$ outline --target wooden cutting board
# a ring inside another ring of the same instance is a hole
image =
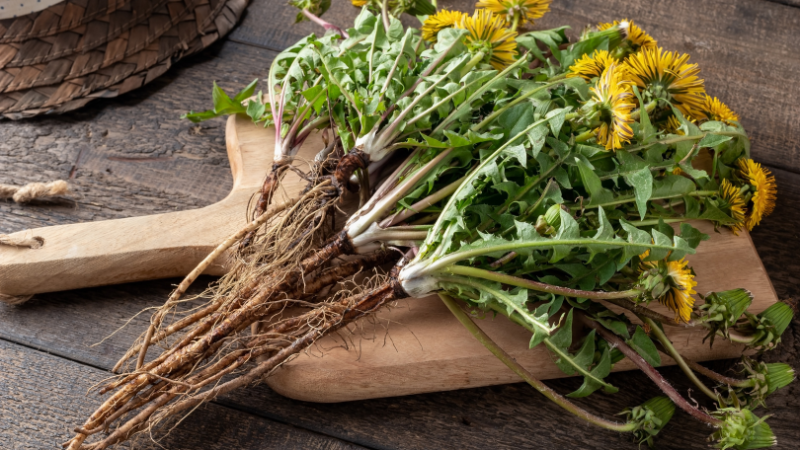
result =
[[[0,294],[19,296],[38,293],[185,275],[227,236],[244,226],[246,206],[258,189],[271,164],[273,152],[273,132],[251,123],[248,117],[233,116],[228,119],[226,137],[234,184],[230,195],[218,203],[200,209],[140,217],[41,228],[19,232],[21,237],[43,236],[46,245],[37,250],[0,247]],[[334,402],[414,394],[517,382],[521,380],[479,344],[435,296],[423,299],[404,299],[378,314],[319,341],[308,351],[291,360],[266,380],[273,389],[287,397],[314,402]],[[689,259],[698,274],[698,293],[742,287],[751,290],[756,298],[750,311],[759,312],[778,300],[776,294],[747,232],[737,237],[725,229],[716,234],[710,224],[701,222],[692,224],[711,236]],[[528,350],[529,332],[501,317],[477,321],[486,332],[536,376],[544,380],[563,376],[543,346]],[[701,343],[703,330],[667,328],[668,333],[684,356],[699,361],[740,356],[741,348],[718,339],[713,349]],[[302,189],[305,183],[292,173],[286,178],[281,195],[289,197]],[[311,136],[299,156],[310,160],[322,142],[319,136]],[[224,255],[207,273],[223,274],[226,266]],[[614,370],[628,370],[634,368],[626,360],[615,365]],[[663,357],[664,364],[673,364],[669,358]],[[653,307],[668,314],[659,304]]]
[[[322,339],[313,347],[286,364],[266,380],[269,386],[282,395],[299,400],[315,402],[337,402],[407,395],[519,382],[520,378],[475,340],[452,315],[436,295],[421,299],[404,299],[374,316],[362,319],[345,330]],[[749,311],[757,313],[779,300],[748,233],[743,231],[738,237],[725,228],[715,233],[712,223],[699,221],[691,224],[712,238],[700,245],[696,254],[687,257],[697,273],[697,292],[704,293],[742,287],[750,290],[755,298]],[[484,331],[540,380],[567,376],[558,369],[544,345],[528,350],[531,333],[501,316],[495,318],[487,317],[477,322]],[[718,338],[713,348],[701,343],[706,331],[699,328],[665,327],[668,335],[682,355],[695,361],[734,358],[742,354],[743,347]],[[635,369],[627,358],[615,365],[613,371]],[[237,130],[247,134],[263,132],[242,124]],[[671,316],[671,312],[660,304],[652,303],[653,309]],[[663,365],[674,365],[674,360],[662,355]],[[606,305],[617,312],[628,312],[613,305]],[[639,322],[632,314],[628,314],[632,321]]]

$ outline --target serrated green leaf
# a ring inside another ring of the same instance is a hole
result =
[[[592,377],[585,377],[584,382],[579,389],[574,392],[567,395],[568,397],[577,398],[586,397],[600,388],[604,388],[605,392],[610,393],[618,392],[618,389],[606,383],[601,383],[596,380],[601,380],[609,375],[612,367],[609,350],[605,349],[597,365],[592,369],[591,373]]]
[[[510,157],[517,159],[522,167],[527,167],[527,153],[525,147],[521,145],[507,147],[504,151],[504,155]]]
[[[647,204],[653,192],[653,177],[649,167],[645,167],[625,176],[626,182],[633,187],[635,195],[637,208],[641,219],[643,220],[647,212]]]
[[[709,148],[717,147],[719,145],[732,139],[732,136],[727,136],[709,133],[699,141],[698,146],[700,148],[708,147]]]
[[[237,103],[241,103],[245,100],[252,96],[255,91],[256,86],[258,82],[258,78],[256,78],[248,85],[234,96],[233,102]]]
[[[659,367],[661,364],[661,358],[655,344],[644,331],[641,326],[637,326],[632,338],[626,341],[642,358],[654,367]]]

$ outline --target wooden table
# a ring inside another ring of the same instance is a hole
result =
[[[33,227],[132,216],[199,207],[219,200],[230,188],[222,119],[196,125],[178,118],[184,111],[209,107],[211,80],[232,91],[266,75],[270,62],[280,50],[316,28],[307,23],[291,27],[295,12],[281,0],[254,0],[241,24],[226,40],[183,62],[145,88],[114,100],[94,102],[81,111],[64,116],[0,124],[0,182],[18,184],[68,177],[79,195],[75,202],[44,202],[24,206],[0,201],[0,232],[11,232]],[[701,66],[708,90],[737,111],[753,139],[753,157],[773,170],[780,188],[777,209],[752,235],[780,297],[798,296],[800,241],[798,237],[800,189],[800,51],[796,44],[800,27],[800,1],[726,0],[652,2],[647,0],[554,0],[553,9],[537,26],[544,28],[569,23],[577,31],[588,23],[629,17],[643,26],[667,49],[690,53]],[[496,387],[339,404],[312,404],[285,399],[262,385],[221,398],[197,411],[161,443],[168,449],[365,448],[588,448],[638,448],[626,437],[578,423],[523,383]],[[109,375],[107,371],[146,325],[146,314],[137,317],[116,335],[105,339],[143,308],[163,303],[176,279],[42,295],[20,307],[0,306],[0,449],[55,449],[100,401],[86,389]],[[800,448],[800,386],[797,382],[770,398],[771,423],[782,449]],[[624,388],[616,395],[595,394],[585,405],[600,412],[617,412],[658,394],[650,381],[637,373],[611,374],[611,383]],[[657,441],[661,449],[701,448],[709,430],[679,412]],[[766,356],[767,360],[788,362],[800,370],[800,320],[787,330],[780,348]],[[347,0],[336,0],[326,19],[339,24],[348,24],[357,13]],[[548,383],[564,394],[578,387],[582,380],[568,379]],[[470,11],[472,2],[439,0],[441,5]],[[662,369],[672,379],[683,378],[676,368]],[[711,364],[720,371],[732,366],[731,361]],[[135,448],[159,448],[146,440]],[[685,394],[689,384],[678,385]]]

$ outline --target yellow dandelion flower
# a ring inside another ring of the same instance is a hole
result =
[[[681,124],[677,117],[671,114],[668,119],[661,126],[663,130],[671,134],[684,135],[685,133],[678,128],[682,125]]]
[[[443,9],[432,15],[428,16],[421,28],[422,38],[430,42],[436,42],[438,33],[443,29],[453,27],[460,23],[466,14],[458,11],[451,11]]]
[[[370,1],[368,0],[351,0],[351,4],[356,7],[358,7],[360,8],[368,4],[369,4]]]
[[[751,199],[752,204],[750,212],[746,219],[747,230],[751,230],[760,223],[762,219],[770,214],[774,211],[777,194],[777,188],[775,178],[768,169],[762,167],[761,164],[755,162],[751,159],[742,158],[738,161],[739,171],[739,176],[751,185],[755,192]]]
[[[670,52],[658,49],[645,49],[626,58],[626,72],[629,79],[642,89],[647,89],[657,98],[661,98],[670,102],[682,112],[684,116],[696,118],[703,118],[703,110],[705,90],[703,80],[698,77],[699,69],[697,64],[688,64],[689,55]]]
[[[513,23],[515,16],[518,17],[518,25],[524,25],[527,23],[533,24],[534,20],[539,19],[549,11],[551,0],[481,0],[476,3],[476,8],[484,8],[500,15],[504,16],[507,24]]]
[[[685,259],[677,261],[669,261],[666,263],[667,267],[667,272],[671,282],[671,289],[658,301],[676,313],[676,323],[679,319],[685,322],[689,322],[691,318],[691,314],[693,310],[694,300],[691,296],[696,294],[694,288],[698,283],[694,280],[694,276]]]
[[[596,27],[601,31],[614,27],[619,27],[625,31],[627,40],[631,42],[634,52],[640,49],[657,49],[657,41],[649,35],[641,28],[634,24],[633,20],[624,19],[621,21],[615,21],[611,23],[601,23]]]
[[[571,66],[569,68],[570,72],[567,73],[567,77],[581,77],[588,81],[601,75],[605,68],[615,62],[607,50],[595,50],[591,57],[589,54],[585,54]]]
[[[615,150],[622,147],[622,142],[628,142],[634,135],[630,124],[634,121],[630,114],[634,106],[632,93],[628,82],[622,79],[622,73],[618,65],[611,63],[602,73],[598,79],[595,86],[591,88],[595,110],[599,112],[600,126],[593,131],[599,144],[604,145],[607,150]]]
[[[513,62],[517,52],[517,45],[515,40],[517,33],[504,27],[504,19],[500,16],[496,16],[490,11],[483,9],[479,9],[471,16],[465,15],[462,21],[455,27],[468,30],[469,34],[465,36],[465,44],[474,55],[481,51],[488,62],[497,70],[502,70]]]
[[[720,198],[723,203],[722,208],[729,211],[731,218],[735,219],[735,223],[726,225],[731,229],[734,234],[738,236],[738,232],[743,228],[745,220],[746,210],[746,206],[745,201],[741,194],[740,189],[734,185],[729,180],[724,179],[720,186]]]
[[[673,168],[671,172],[674,175],[680,175],[684,172],[683,171],[679,166],[677,166]]]
[[[723,122],[730,125],[733,125],[732,121],[739,121],[739,116],[717,98],[706,95],[704,101],[704,105],[702,111],[708,120]]]
[[[692,271],[688,266],[688,262],[684,259],[673,261],[644,261],[640,264],[643,270],[647,270],[655,268],[664,276],[664,282],[668,288],[664,294],[657,300],[676,314],[676,322],[681,321],[690,322],[695,298],[691,296],[697,293],[694,289],[697,285]],[[639,257],[645,259],[649,253],[649,251]]]

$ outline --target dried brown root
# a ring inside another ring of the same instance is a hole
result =
[[[158,342],[173,334],[182,330],[220,308],[225,302],[224,296],[218,294],[213,302],[200,310],[160,331],[156,332],[166,314],[174,308],[181,296],[189,286],[204,269],[203,264],[212,262],[218,255],[222,253],[251,229],[256,229],[288,208],[290,209],[273,228],[286,229],[289,225],[286,218],[304,209],[320,207],[315,204],[308,205],[307,202],[322,197],[332,202],[335,197],[336,191],[330,184],[330,180],[324,180],[295,201],[290,200],[284,203],[253,221],[248,226],[229,238],[201,263],[176,289],[165,304],[153,316],[150,326],[139,342],[132,346],[112,369],[118,372],[122,367],[133,355],[138,353],[140,357],[137,363],[137,368],[141,368],[144,360],[143,355],[147,347],[142,345],[143,342],[153,343]],[[251,296],[255,286],[264,282],[263,277],[254,277],[246,288],[244,292],[238,292],[239,296],[245,298]],[[238,278],[247,262],[240,262],[239,266],[235,264],[228,278]],[[273,249],[272,253],[289,258],[292,254],[284,248]],[[277,260],[279,264],[287,261]]]
[[[227,393],[255,382],[271,372],[293,355],[307,348],[320,338],[364,316],[372,313],[393,300],[405,297],[404,293],[393,277],[390,281],[364,293],[321,304],[312,310],[299,316],[284,320],[269,329],[265,335],[292,336],[289,340],[271,339],[269,344],[265,344],[265,339],[253,342],[249,348],[228,354],[223,358],[179,383],[165,384],[166,390],[155,397],[151,389],[143,394],[149,401],[144,401],[134,398],[124,399],[140,407],[147,405],[102,441],[81,448],[82,443],[88,435],[97,430],[106,428],[110,425],[106,420],[91,427],[85,425],[70,443],[70,449],[83,449],[101,450],[130,438],[136,432],[155,425],[179,413]],[[270,355],[246,373],[212,388],[192,395],[193,391],[198,391],[261,355]],[[122,415],[117,411],[107,416],[117,418]],[[135,408],[125,405],[120,410],[131,411]],[[178,401],[165,408],[168,403],[179,397]]]
[[[348,187],[351,191],[355,191],[355,189],[350,188],[350,178],[357,169],[365,169],[369,163],[369,155],[357,149],[345,155],[341,158],[334,173],[334,176],[341,187]]]
[[[254,244],[247,252],[238,254],[231,273],[221,279],[209,304],[163,329],[155,329],[151,336],[151,343],[160,341],[172,334],[183,331],[182,338],[153,361],[142,365],[139,370],[103,387],[101,392],[115,391],[77,431],[75,438],[67,444],[79,449],[87,436],[108,428],[118,419],[141,408],[136,417],[151,417],[145,411],[157,411],[162,401],[170,402],[175,393],[183,395],[202,388],[258,357],[271,357],[301,337],[311,322],[309,316],[302,324],[291,319],[281,321],[257,339],[244,339],[237,336],[253,324],[267,320],[292,305],[306,306],[310,305],[301,300],[365,267],[384,262],[387,257],[367,257],[345,262],[338,267],[325,268],[334,258],[354,252],[346,234],[340,233],[320,244],[324,220],[338,196],[338,192],[329,186],[323,191],[311,189],[304,197],[281,215],[263,225],[262,230],[254,239]],[[117,432],[131,433],[142,428],[135,424]],[[129,357],[141,351],[141,343],[128,352]],[[174,308],[174,304],[164,309],[163,317]],[[154,384],[162,386],[159,390],[153,391]]]
[[[289,168],[289,164],[285,163],[279,164],[274,164],[271,172],[266,176],[263,184],[252,216],[254,220],[266,212],[270,202],[285,173]],[[251,244],[256,231],[254,230],[247,233],[242,240],[240,247],[247,247]]]
[[[299,201],[315,196],[318,192],[330,186],[330,181],[326,180],[317,185],[300,199],[290,199],[276,206],[268,212],[262,213],[246,226],[229,237],[220,244],[195,267],[182,281],[172,293],[163,307],[153,315],[150,325],[141,344],[136,366],[137,371],[143,366],[147,351],[156,328],[160,325],[165,312],[171,310],[175,304],[197,278],[201,274],[218,258],[233,245],[247,235],[254,232],[273,216],[282,212]]]

